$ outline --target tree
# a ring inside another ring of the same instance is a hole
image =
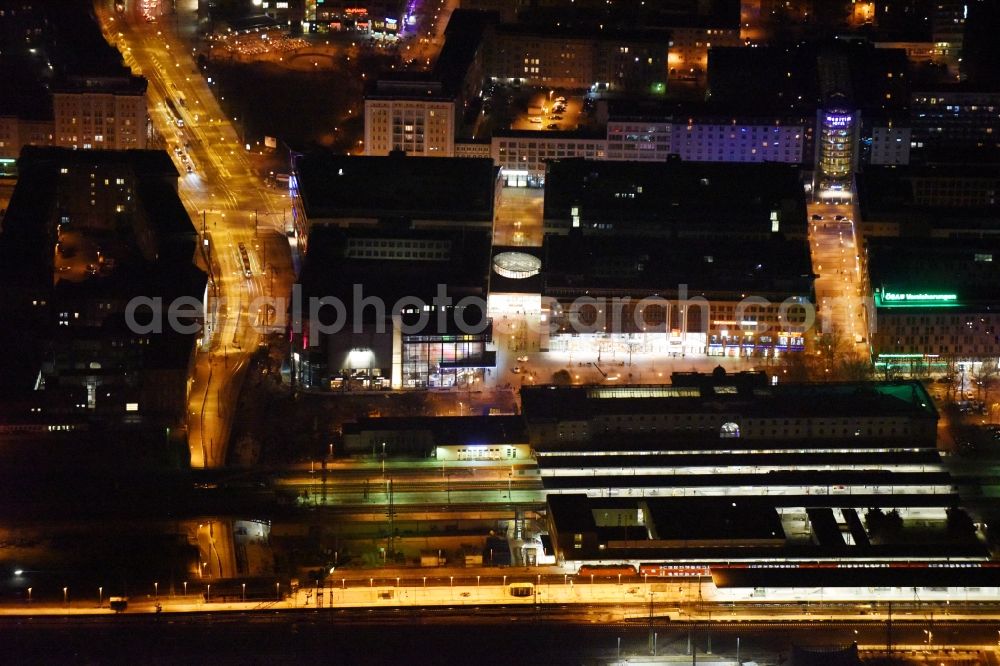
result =
[[[874,373],[874,368],[870,362],[864,359],[847,359],[840,362],[837,369],[838,378],[849,381],[866,381],[871,379]]]
[[[877,508],[872,508],[865,512],[865,525],[872,538],[880,542],[891,542],[897,540],[902,530],[903,522],[899,513],[894,509],[887,513]]]
[[[566,386],[571,384],[572,380],[570,372],[564,368],[553,373],[552,378],[552,383],[561,386]]]
[[[998,369],[996,358],[981,358],[975,366],[975,369],[972,374],[972,379],[976,386],[978,398],[988,405],[990,393],[995,384],[1000,373]]]
[[[959,508],[955,507],[947,510],[946,514],[947,518],[947,533],[950,538],[959,541],[963,541],[974,540],[976,532],[974,524],[972,520],[966,512]]]
[[[779,358],[775,372],[779,377],[781,382],[806,382],[813,378],[810,366],[810,358],[808,352],[803,351],[801,352],[790,352],[782,354]]]

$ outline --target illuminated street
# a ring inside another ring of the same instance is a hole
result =
[[[842,336],[843,353],[851,353],[866,360],[870,357],[869,349],[865,300],[865,294],[870,293],[860,255],[860,234],[854,221],[854,207],[848,204],[815,202],[808,205],[809,240],[814,270],[818,277],[815,282],[819,331]]]
[[[127,63],[150,81],[150,113],[155,127],[167,142],[167,149],[181,148],[189,155],[194,171],[181,178],[180,193],[198,229],[204,231],[201,263],[210,274],[209,311],[217,313],[217,320],[209,324],[211,335],[209,349],[199,351],[189,400],[188,439],[192,467],[214,467],[224,465],[233,411],[248,357],[260,340],[261,313],[249,311],[255,298],[287,293],[293,277],[283,223],[289,210],[287,193],[265,187],[262,179],[251,171],[250,161],[229,118],[224,116],[209,87],[181,42],[157,24],[129,25],[104,14],[105,31],[123,53]],[[179,127],[166,108],[165,101],[183,98],[183,127]],[[250,277],[246,276],[239,245],[249,248]],[[183,175],[186,165],[178,163],[178,169]]]

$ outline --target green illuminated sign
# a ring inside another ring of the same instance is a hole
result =
[[[877,307],[887,308],[894,307],[951,307],[959,305],[958,295],[949,293],[904,293],[887,291],[883,293],[875,293],[875,303]]]
[[[903,293],[885,292],[882,296],[883,300],[887,302],[926,302],[931,301],[935,302],[942,301],[957,301],[957,295],[953,294],[941,294],[919,293],[915,294]]]

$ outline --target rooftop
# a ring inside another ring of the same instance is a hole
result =
[[[469,445],[491,443],[523,443],[528,440],[524,422],[519,416],[453,416],[440,417],[424,416],[422,417],[381,417],[377,418],[361,417],[357,421],[345,423],[342,430],[345,435],[356,434],[367,431],[425,430],[431,433],[437,445]]]
[[[358,218],[492,222],[498,172],[491,159],[475,158],[413,157],[398,153],[382,156],[347,156],[325,151],[316,151],[298,158],[295,163],[299,192],[307,217],[314,221],[329,218]]]
[[[595,161],[576,158],[547,161],[544,202],[544,219],[570,221],[575,207],[582,228],[605,223],[644,227],[651,230],[657,226],[674,227],[678,232],[685,227],[703,238],[706,227],[726,228],[727,233],[759,234],[786,233],[804,234],[806,222],[805,200],[798,166],[779,164],[735,164],[684,162],[677,160],[662,162]]]
[[[455,9],[451,14],[445,30],[445,41],[432,70],[433,76],[444,84],[449,91],[456,92],[461,88],[461,84],[474,60],[476,53],[482,45],[484,36],[488,28],[499,23],[500,19],[497,12],[471,10],[467,9]]]
[[[926,298],[892,299],[900,306],[907,304],[916,307],[934,306],[961,309],[967,306],[982,308],[984,301],[995,305],[1000,297],[1000,239],[993,237],[976,239],[920,238],[902,238],[874,237],[867,240],[868,265],[873,289],[881,293],[884,304],[888,302],[887,294],[918,295]]]
[[[685,229],[674,229],[671,237],[684,240],[677,243],[666,242],[650,243],[647,238],[611,235],[549,234],[544,238],[543,259],[543,292],[550,295],[583,290],[627,290],[636,294],[673,293],[682,285],[687,285],[690,293],[732,293],[738,299],[743,294],[761,296],[790,294],[809,299],[812,292],[813,275],[806,242],[799,240],[786,240],[780,237],[764,240],[736,237],[728,241],[720,237],[708,239],[686,237]]]
[[[519,130],[511,129],[501,129],[491,133],[494,138],[523,138],[544,141],[585,140],[602,141],[606,140],[606,133],[602,131],[592,131],[584,129],[576,130],[545,130],[523,129]]]
[[[850,98],[850,106],[863,110],[866,116],[905,111],[909,101],[910,70],[904,50],[878,48],[864,40],[835,39],[750,47],[716,47],[709,50],[708,75],[711,100],[738,108],[750,107],[769,112],[814,111],[838,92]]]
[[[858,382],[799,384],[787,383],[749,390],[717,391],[718,386],[680,387],[673,385],[632,387],[570,386],[526,386],[521,388],[522,410],[528,422],[549,420],[586,419],[608,414],[685,413],[697,412],[740,415],[746,417],[827,417],[879,415],[896,415],[937,420],[937,412],[920,381],[906,382]]]
[[[365,296],[378,296],[389,308],[402,297],[415,296],[429,303],[437,291],[437,284],[445,285],[447,293],[459,298],[465,295],[485,296],[490,259],[490,233],[485,230],[447,230],[317,227],[311,232],[308,252],[299,280],[306,296],[333,296],[345,303],[354,303],[354,287],[359,284]],[[365,316],[372,316],[374,308],[364,308]]]
[[[382,76],[369,87],[365,95],[365,99],[396,99],[452,101],[455,97],[444,89],[441,82],[433,79],[427,72],[394,72]]]

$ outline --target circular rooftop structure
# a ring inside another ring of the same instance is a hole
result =
[[[541,259],[533,255],[522,252],[503,252],[496,255],[493,260],[494,270],[500,276],[513,279],[523,279],[532,277],[540,273],[542,264]]]

